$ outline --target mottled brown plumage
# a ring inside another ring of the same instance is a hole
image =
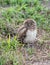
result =
[[[23,25],[22,25],[18,28],[18,38],[21,42],[23,42],[23,43],[32,43],[32,41],[34,41],[34,39],[32,39],[32,38],[35,38],[37,33],[37,25],[36,25],[36,22],[33,20],[32,19],[28,19],[23,22]],[[35,37],[31,37],[31,35],[34,36],[34,33],[35,33]],[[29,39],[25,41],[25,37],[26,39]],[[30,38],[31,38],[31,41]],[[36,30],[36,31],[35,30]],[[35,32],[34,32],[35,31]],[[30,41],[29,40],[30,40]],[[29,41],[29,42],[28,42]]]

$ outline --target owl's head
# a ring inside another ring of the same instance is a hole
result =
[[[25,28],[26,27],[29,29],[36,29],[36,25],[37,26],[35,21],[31,19],[28,19],[24,21]]]

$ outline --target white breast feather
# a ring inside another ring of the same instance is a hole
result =
[[[25,43],[33,43],[35,41],[37,33],[37,30],[31,30],[33,31],[28,30],[26,34],[26,38],[24,40]]]

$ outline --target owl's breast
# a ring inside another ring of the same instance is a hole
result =
[[[35,30],[27,30],[25,40],[24,38],[24,43],[33,43],[35,41],[37,33],[37,32],[36,28]]]

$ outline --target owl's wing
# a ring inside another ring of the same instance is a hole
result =
[[[26,34],[26,29],[23,24],[19,29],[18,27],[18,37],[21,38],[22,36]]]

